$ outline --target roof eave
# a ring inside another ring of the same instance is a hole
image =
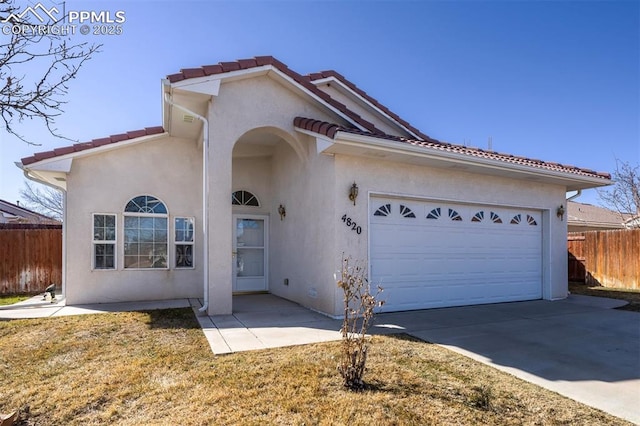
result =
[[[129,146],[131,146],[168,136],[167,132],[148,135],[90,148],[55,156],[26,164],[17,161],[16,166],[23,170],[23,172],[35,180],[66,190],[66,176],[71,170],[72,164],[74,159],[90,156]]]
[[[340,147],[349,147],[362,150],[361,154],[366,155],[366,151],[376,150],[413,158],[420,158],[434,162],[440,163],[442,167],[461,169],[471,171],[484,171],[490,174],[503,175],[507,174],[516,177],[556,184],[564,185],[567,191],[600,187],[610,185],[612,181],[604,177],[573,174],[568,172],[558,171],[506,162],[499,160],[471,156],[466,154],[428,148],[370,136],[355,134],[343,131],[338,131],[333,138],[333,144],[324,151],[328,153],[340,153]]]

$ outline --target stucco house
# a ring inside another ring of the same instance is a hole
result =
[[[610,175],[580,168],[441,142],[430,138],[333,70],[302,76],[270,56],[181,70],[162,81],[163,126],[125,133],[36,154],[22,159],[22,167],[30,177],[65,190],[64,247],[64,293],[69,304],[178,298],[203,298],[208,314],[231,314],[234,293],[266,291],[329,315],[341,315],[342,296],[335,283],[343,253],[368,261],[370,281],[384,286],[385,311],[391,311],[524,300],[565,298],[567,294],[566,220],[558,209],[566,203],[566,192],[610,184]]]

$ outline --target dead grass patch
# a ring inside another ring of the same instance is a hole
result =
[[[571,282],[569,284],[569,291],[573,294],[619,299],[629,302],[629,304],[616,309],[640,312],[640,290],[621,288],[614,288],[598,286],[589,286],[583,283]]]
[[[357,393],[346,390],[337,369],[341,342],[326,343],[217,356],[213,356],[190,308],[158,311],[107,314],[0,322],[0,413],[29,408],[23,418],[22,425],[62,424],[75,425],[117,424],[122,425],[157,424],[201,425],[206,424],[315,424],[319,425],[422,424],[528,424],[535,425],[570,424],[618,425],[624,421],[439,347],[403,335],[375,337],[370,350],[365,391]]]

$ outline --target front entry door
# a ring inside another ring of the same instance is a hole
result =
[[[233,215],[234,226],[233,235],[233,292],[240,292],[266,291],[268,289],[267,280],[268,273],[267,269],[268,261],[267,255],[268,217],[259,215]]]

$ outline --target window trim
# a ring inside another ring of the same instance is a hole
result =
[[[179,270],[191,270],[195,269],[195,246],[196,224],[195,217],[191,216],[174,216],[172,221],[173,225],[172,230],[172,247],[173,247],[171,260],[172,264],[172,269]],[[176,220],[181,219],[191,220],[193,224],[193,236],[191,241],[176,241]],[[177,246],[186,246],[189,245],[192,247],[192,266],[177,266]]]
[[[91,263],[91,271],[113,271],[118,270],[118,216],[114,213],[92,213],[91,218],[91,240],[92,244]],[[115,235],[113,240],[95,240],[95,216],[112,216],[114,220]],[[114,264],[113,268],[96,268],[96,244],[111,244],[114,248],[113,250]]]
[[[166,203],[161,199],[149,194],[140,194],[129,198],[122,210],[122,221],[123,219],[122,227],[123,231],[122,254],[123,263],[122,266],[122,270],[127,271],[165,271],[170,270],[171,261],[170,244],[171,239],[169,235],[171,228],[170,221],[171,217]],[[125,230],[125,222],[127,217],[136,217],[140,218],[144,217],[155,218],[165,218],[167,222],[167,226],[166,231],[167,231],[166,250],[167,255],[166,260],[166,266],[161,268],[154,268],[126,267],[125,238],[124,234]],[[140,196],[147,196],[152,197],[163,204],[167,213],[156,213],[134,212],[127,212],[126,207],[131,201]]]

